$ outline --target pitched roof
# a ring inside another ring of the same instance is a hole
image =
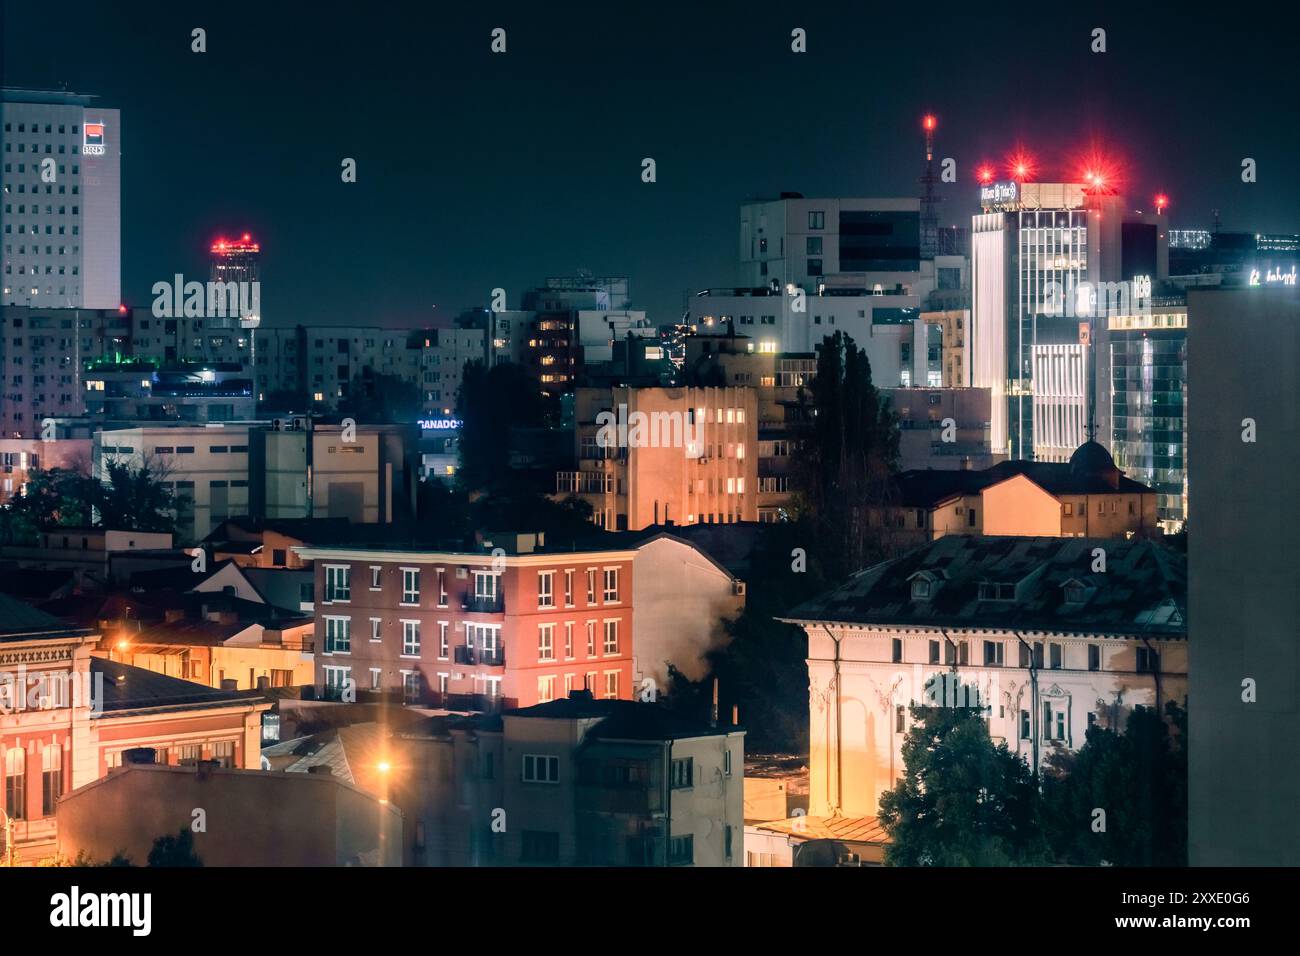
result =
[[[506,711],[502,716],[511,717],[557,719],[593,719],[601,721],[587,735],[587,739],[666,740],[719,735],[741,731],[740,727],[723,725],[715,726],[680,715],[661,704],[626,700],[594,699],[582,691],[575,691],[571,696],[520,709]]]
[[[949,535],[905,555],[858,572],[841,585],[790,610],[783,619],[794,622],[831,622],[870,625],[1015,629],[1082,633],[1147,634],[1177,637],[1187,636],[1186,556],[1147,540]],[[929,597],[912,597],[912,577],[927,571],[932,578]],[[1094,548],[1105,552],[1105,573],[1093,573]],[[996,600],[983,585],[1011,585],[1011,592]],[[1066,585],[1072,581],[1082,586],[1067,594]]]
[[[102,693],[102,716],[145,710],[180,710],[238,705],[260,702],[264,699],[257,691],[224,691],[201,684],[164,675],[145,669],[97,657],[91,657],[90,667],[96,693]],[[102,692],[99,680],[102,675]]]
[[[1082,494],[1155,494],[1153,489],[1122,474],[1103,447],[1094,442],[1086,442],[1077,449],[1069,462],[1008,461],[980,470],[908,470],[895,478],[898,503],[905,507],[931,507],[957,496],[978,494],[985,489],[1021,474],[1055,496]]]
[[[0,592],[0,642],[10,642],[66,636],[85,633],[83,629],[74,627],[48,613]]]
[[[781,820],[763,822],[752,825],[757,829],[785,834],[804,840],[831,839],[846,842],[886,844],[892,841],[877,817],[823,817],[799,816]]]

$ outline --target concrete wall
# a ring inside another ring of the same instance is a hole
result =
[[[1300,610],[1300,540],[1285,524],[1300,465],[1300,296],[1297,289],[1190,292],[1188,297],[1189,501],[1189,610],[1192,674],[1189,721],[1189,856],[1192,866],[1300,865],[1300,767],[1292,756],[1300,729],[1300,650],[1295,639]],[[1243,420],[1254,420],[1255,442],[1243,442]]]

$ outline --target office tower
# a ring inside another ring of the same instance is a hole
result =
[[[97,97],[67,92],[6,88],[0,91],[0,123],[3,129],[3,220],[4,264],[2,304],[47,308],[116,309],[121,303],[120,209],[121,128],[119,111],[96,105]]]

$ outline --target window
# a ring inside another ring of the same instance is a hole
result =
[[[724,749],[723,756],[723,768],[724,776],[730,776],[732,772],[732,752],[728,749]]]
[[[404,671],[403,676],[403,702],[407,705],[419,704],[423,695],[421,674],[417,671]]]
[[[402,596],[402,603],[409,604],[418,604],[420,597],[419,570],[414,568],[402,568],[403,587]]]
[[[1138,672],[1147,673],[1153,673],[1157,671],[1159,663],[1157,652],[1146,647],[1138,647],[1136,651],[1136,668]]]
[[[234,741],[216,741],[211,746],[211,759],[216,760],[221,768],[234,768],[235,746]]]
[[[272,564],[278,566],[284,566],[287,562],[287,554],[286,549],[272,549]]]
[[[669,843],[669,865],[693,865],[694,861],[693,842],[693,835],[671,837]]]
[[[438,623],[439,633],[439,642],[438,657],[442,660],[447,660],[449,656],[449,626],[448,622],[443,621]]]
[[[670,775],[672,789],[684,789],[693,787],[693,758],[686,757],[673,759],[671,764]]]
[[[566,607],[574,607],[574,570],[566,570],[564,573],[564,599]]]
[[[521,834],[521,861],[528,863],[557,863],[559,859],[559,834],[554,832],[524,830]]]
[[[604,603],[614,603],[619,601],[619,577],[617,568],[608,568],[604,570]]]
[[[370,618],[371,631],[370,638],[370,642],[380,642],[382,639],[382,618]]]
[[[543,571],[538,573],[538,608],[551,608],[555,606],[553,593],[554,571]]]
[[[824,219],[825,215],[824,211],[814,211],[810,210],[808,213],[808,228],[811,230],[819,230],[824,229]]]
[[[566,622],[564,626],[564,656],[566,660],[570,660],[574,659],[573,635],[574,627],[574,622]]]
[[[605,674],[604,699],[617,699],[619,696],[619,671],[607,671]]]
[[[1058,711],[1054,714],[1055,722],[1055,732],[1053,738],[1055,740],[1062,741],[1067,740],[1067,734],[1065,716],[1064,711]]]
[[[587,641],[587,656],[590,658],[596,655],[595,621],[589,621],[586,623]]]
[[[1063,657],[1062,652],[1062,645],[1054,643],[1049,645],[1049,657],[1051,669],[1061,669]]]
[[[325,621],[325,653],[350,653],[350,618],[326,616]]]
[[[445,569],[437,569],[438,590],[439,596],[438,603],[439,607],[447,607],[447,601],[446,580]]]
[[[26,778],[25,773],[25,750],[19,746],[7,750],[5,757],[5,810],[12,819],[25,819]]]
[[[559,761],[557,756],[548,755],[524,754],[522,758],[522,781],[528,783],[559,783]]]
[[[1091,672],[1100,670],[1100,647],[1097,645],[1088,645],[1088,668]]]
[[[619,641],[618,626],[619,622],[616,620],[608,620],[604,622],[604,631],[603,652],[605,656],[617,655],[619,652]]]
[[[554,675],[538,677],[538,703],[552,702],[555,698],[555,693],[556,679]]]
[[[325,602],[350,601],[350,566],[326,565],[325,570]]]
[[[992,641],[986,640],[983,642],[984,652],[984,664],[991,666],[1002,666],[1004,663],[1004,643],[999,641]]]
[[[903,643],[901,638],[892,638],[892,651],[891,658],[892,662],[899,663],[903,661]]]
[[[554,661],[554,624],[540,624],[539,628],[538,661]]]
[[[940,642],[937,640],[929,640],[929,664],[938,664],[940,661]]]
[[[586,573],[587,581],[587,604],[591,605],[595,604],[596,584],[596,569],[588,569]]]
[[[178,764],[181,766],[195,766],[201,758],[201,745],[197,744],[185,744],[178,747]]]
[[[403,620],[403,647],[402,652],[404,656],[419,656],[421,644],[420,631],[420,622],[416,620]]]
[[[1020,739],[1031,739],[1031,728],[1030,711],[1021,709],[1020,714]]]
[[[905,731],[905,723],[906,719],[905,712],[905,707],[902,705],[896,705],[895,710],[895,734],[903,734]]]

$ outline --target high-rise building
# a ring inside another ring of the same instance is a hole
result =
[[[69,92],[6,88],[0,91],[0,114],[4,147],[2,171],[4,264],[2,304],[49,308],[115,309],[121,304],[120,209],[121,129],[119,110],[96,105],[97,97]]]
[[[969,342],[970,385],[993,389],[991,440],[994,451],[1004,451],[1011,457],[1064,462],[1095,431],[1104,435],[1109,408],[1105,388],[1110,379],[1105,325],[1095,320],[1116,310],[1127,312],[1134,300],[1150,299],[1152,283],[1164,277],[1167,267],[1164,206],[1153,214],[1131,213],[1124,197],[1111,193],[1100,183],[1035,183],[1012,180],[981,186],[981,211],[972,220],[972,312]]]
[[[1191,866],[1294,866],[1300,863],[1300,764],[1289,758],[1300,730],[1300,646],[1294,637],[1300,609],[1300,538],[1286,529],[1284,516],[1300,467],[1300,397],[1296,368],[1300,366],[1300,290],[1293,288],[1188,292],[1189,447],[1195,483],[1188,547],[1191,686],[1189,692],[1188,847]],[[1195,504],[1211,496],[1209,507]]]

